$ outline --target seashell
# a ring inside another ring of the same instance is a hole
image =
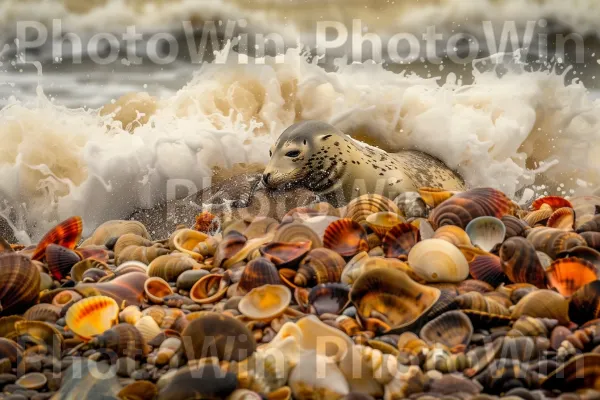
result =
[[[528,213],[523,217],[523,222],[525,222],[528,226],[532,227],[541,226],[545,226],[550,218],[554,212],[551,207],[547,206],[543,206],[541,209],[535,210]]]
[[[242,234],[236,231],[232,231],[227,233],[217,247],[214,257],[213,265],[216,267],[220,267],[222,263],[223,263],[240,252],[245,246],[248,239]]]
[[[82,219],[79,217],[72,217],[57,225],[44,235],[36,247],[32,257],[33,260],[40,260],[45,256],[48,245],[53,244],[59,245],[68,249],[74,249],[81,238],[83,228]]]
[[[37,302],[40,285],[40,273],[30,259],[17,253],[5,253],[0,254],[0,315],[20,314]]]
[[[575,213],[573,209],[569,207],[563,207],[565,208],[560,208],[553,212],[553,213],[548,220],[546,225],[549,227],[563,230],[568,231],[573,231],[575,226]]]
[[[406,222],[404,218],[397,213],[389,212],[378,212],[367,216],[365,221],[371,230],[380,237],[383,238],[389,230],[395,226]]]
[[[590,231],[586,232],[583,232],[580,234],[584,239],[586,241],[587,245],[588,246],[596,250],[600,249],[600,232]]]
[[[57,280],[61,280],[65,278],[73,266],[81,260],[80,256],[73,250],[51,243],[46,248],[45,257],[48,269],[53,278]]]
[[[64,339],[60,331],[52,325],[48,323],[39,321],[17,321],[14,326],[18,336],[21,337],[27,337],[40,344],[44,345],[54,357],[59,357],[64,346]]]
[[[506,240],[500,248],[500,257],[502,261],[505,273],[512,282],[519,283],[530,283],[539,288],[546,288],[547,286],[545,271],[538,258],[535,248],[528,240],[521,237],[513,237]]]
[[[473,291],[475,291],[483,294],[494,291],[494,287],[486,282],[473,279],[467,279],[459,284],[457,287],[458,293],[461,294],[467,293]]]
[[[311,242],[300,242],[294,243],[276,242],[272,242],[260,248],[260,253],[279,268],[290,268],[294,269],[311,249]]]
[[[383,196],[375,194],[365,194],[367,195],[362,195],[350,201],[346,207],[344,218],[346,219],[350,219],[358,223],[365,221],[369,215],[381,212],[391,212],[397,214],[401,213],[397,205],[391,200]]]
[[[38,390],[46,386],[48,381],[45,375],[41,373],[35,372],[30,372],[17,379],[16,384],[28,390]]]
[[[268,236],[272,237],[275,231],[279,224],[277,220],[269,217],[254,217],[250,222],[248,226],[241,232],[247,239],[251,240],[261,238]]]
[[[0,357],[9,359],[12,365],[20,363],[23,358],[23,348],[13,340],[4,337],[0,337]],[[16,337],[16,330],[15,332],[15,339]]]
[[[580,325],[586,322],[600,317],[600,281],[596,280],[585,285],[578,289],[571,297],[568,304],[568,314],[571,321]]]
[[[568,316],[569,303],[563,296],[556,292],[549,290],[536,290],[523,297],[515,306],[511,315],[513,319],[517,319],[523,316],[529,316],[539,318],[543,318],[556,319],[559,323],[564,325],[569,323],[569,314]]]
[[[526,237],[528,233],[531,228],[526,222],[516,217],[510,215],[506,215],[501,218],[501,220],[505,226],[506,234],[505,239],[517,236]]]
[[[127,323],[131,325],[135,325],[142,317],[142,313],[139,308],[140,307],[134,306],[126,306],[119,314],[119,321]]]
[[[600,270],[600,252],[596,250],[589,247],[583,246],[577,246],[566,251],[562,252],[557,255],[557,258],[563,258],[576,257],[587,261],[591,263],[596,266],[596,268]]]
[[[128,261],[115,268],[114,271],[115,275],[119,276],[124,275],[131,272],[139,272],[147,275],[147,265],[139,261]]]
[[[300,242],[311,242],[311,249],[323,247],[321,236],[307,224],[295,221],[290,223],[280,225],[276,231],[273,240],[276,242],[285,242],[289,243]]]
[[[130,246],[143,247],[150,247],[154,245],[152,241],[146,238],[133,233],[128,233],[119,237],[116,242],[113,249],[117,259],[123,250]]]
[[[156,304],[162,304],[164,297],[174,293],[173,291],[167,282],[161,278],[157,277],[151,277],[145,281],[144,286],[145,291],[146,295],[150,301]]]
[[[434,234],[432,238],[445,240],[454,245],[458,247],[462,245],[467,246],[471,246],[471,240],[466,232],[461,228],[457,226],[451,225],[446,225],[437,229]]]
[[[131,272],[107,282],[93,283],[81,283],[77,285],[77,291],[81,293],[91,293],[111,297],[121,305],[139,305],[143,302],[145,293],[144,290],[144,284],[148,277],[145,273],[135,272]]]
[[[469,273],[469,266],[461,251],[451,244],[444,240],[438,239],[428,239],[418,243],[413,247],[408,255],[408,262],[415,274],[427,282],[459,282],[465,279]]]
[[[105,246],[91,246],[81,247],[81,246],[76,249],[76,252],[80,255],[82,260],[88,259],[94,259],[101,262],[106,263],[112,258],[114,258],[114,252],[110,253]]]
[[[492,393],[504,393],[511,389],[517,388],[534,389],[538,388],[541,382],[542,377],[517,360],[506,358],[502,358],[491,362],[491,363],[484,372],[473,379],[487,389],[486,391]]]
[[[481,248],[486,251],[490,251],[499,243],[503,243],[506,233],[506,228],[500,219],[493,217],[489,217],[479,217],[472,220],[467,224],[465,231],[471,240],[472,244]]]
[[[572,232],[567,232],[559,229],[551,228],[535,228],[530,231],[526,239],[533,244],[536,250],[544,252],[554,259],[557,257],[557,254],[568,250],[577,246],[585,246],[586,244],[585,239],[576,233]]]
[[[473,328],[471,321],[463,312],[455,310],[456,311],[449,311],[430,321],[424,325],[420,332],[420,337],[430,345],[437,343],[441,343],[449,348],[454,348],[460,345],[468,345],[471,339]]]
[[[510,314],[507,308],[490,298],[484,296],[480,293],[476,292],[470,292],[457,296],[454,300],[455,304],[462,310],[472,310],[494,315],[509,316]]]
[[[194,269],[192,270],[188,270],[180,274],[177,279],[176,284],[177,289],[189,291],[198,280],[210,273],[206,270],[202,270]]]
[[[442,345],[436,345],[426,355],[424,366],[424,370],[429,371],[438,371],[444,373],[460,372],[469,367],[469,359],[464,353],[452,354],[451,351]]]
[[[290,304],[292,297],[290,290],[286,287],[282,285],[265,285],[253,289],[244,296],[238,305],[238,310],[247,317],[254,320],[270,320],[282,314]]]
[[[281,280],[277,269],[273,263],[264,257],[259,257],[249,262],[245,267],[237,287],[240,294],[244,294],[255,288],[268,284],[277,285],[281,284]]]
[[[113,273],[109,271],[100,269],[98,268],[91,268],[87,270],[86,270],[81,277],[82,278],[82,282],[90,283],[91,282],[97,282],[106,278],[113,275]]]
[[[224,275],[218,274],[210,274],[203,277],[195,283],[190,291],[189,295],[192,300],[197,303],[200,304],[214,303],[222,298],[226,295],[229,284],[228,280],[224,279]]]
[[[53,297],[52,301],[52,305],[62,308],[68,304],[72,304],[80,300],[84,297],[77,292],[73,290],[65,290],[58,293]]]
[[[303,221],[303,224],[307,226],[315,232],[318,236],[321,242],[321,244],[325,233],[325,231],[330,224],[341,219],[337,216],[318,216],[312,217],[307,219]],[[317,247],[313,242],[313,248],[317,248]]]
[[[424,187],[418,189],[418,193],[427,206],[434,208],[441,204],[443,202],[447,200],[455,194],[455,192],[449,191],[443,189],[430,187]]]
[[[157,322],[156,322],[152,316],[147,315],[142,317],[135,323],[135,327],[142,337],[145,342],[149,342],[161,333],[161,329]]]
[[[546,271],[550,288],[554,288],[562,295],[566,297],[570,296],[581,287],[598,279],[599,279],[598,272],[595,266],[585,260],[573,257],[574,258],[568,258],[556,260]]]
[[[210,237],[204,233],[191,229],[179,229],[174,232],[169,240],[169,245],[172,250],[176,250],[189,256],[196,260],[203,258],[200,254],[194,251],[194,250],[198,245]]]
[[[356,308],[358,314],[363,320],[369,318],[379,318],[392,327],[393,331],[397,331],[416,322],[422,316],[426,314],[440,297],[441,290],[419,284],[413,281],[403,272],[395,269],[375,268],[363,273],[354,284],[349,297]]]
[[[133,234],[149,240],[151,240],[151,237],[143,224],[137,221],[129,220],[111,220],[113,221],[108,221],[98,226],[90,238],[86,239],[82,244],[82,246],[93,245],[104,245],[111,240],[113,240],[127,234]]]
[[[118,322],[119,306],[115,300],[106,296],[94,296],[79,301],[69,308],[66,315],[66,323],[69,329],[83,340],[89,340],[93,337],[103,333]]]
[[[61,316],[61,307],[56,306],[51,304],[43,303],[41,304],[37,304],[27,310],[23,316],[26,320],[35,321],[39,321],[51,323],[55,323]]]
[[[89,345],[100,348],[114,351],[118,357],[127,357],[135,360],[147,355],[146,339],[145,341],[142,331],[135,326],[125,323],[120,323],[109,329],[99,335],[94,337],[89,343]]]
[[[256,343],[253,334],[243,323],[236,319],[225,314],[219,314],[211,312],[207,312],[202,314],[199,318],[192,320],[182,333],[184,348],[188,360],[195,360],[207,357],[216,357],[222,361],[241,361],[252,355],[256,349]]]
[[[288,384],[292,391],[294,399],[307,400],[315,398],[314,394],[319,393],[319,398],[326,399],[338,399],[350,392],[349,386],[344,375],[334,362],[312,351],[301,355],[297,365],[291,372],[288,380]]]
[[[325,314],[325,313],[337,315],[345,308],[346,308],[350,300],[349,299],[350,289],[346,285],[338,283],[326,283],[324,284],[320,284],[312,288],[308,296],[308,302],[314,309],[317,315]]]
[[[238,383],[238,379],[234,373],[226,372],[219,368],[218,364],[206,363],[198,366],[192,365],[185,366],[174,372],[173,376],[168,378],[168,383],[159,391],[158,400],[183,399],[193,399],[197,398],[206,399],[224,399],[237,389]]]
[[[181,273],[190,270],[199,265],[193,258],[181,255],[171,254],[167,255],[163,255],[155,259],[148,265],[147,274],[151,277],[158,277],[168,282],[175,282]]]
[[[403,223],[398,225],[397,225],[390,229],[383,239],[382,246],[386,257],[391,258],[395,258],[406,257],[414,246],[420,241],[420,232],[418,228],[411,224]]]
[[[524,316],[515,321],[511,330],[507,334],[507,336],[515,337],[516,336],[539,336],[548,337],[550,332],[554,330],[558,325],[558,321],[552,319],[538,318],[528,316]],[[561,326],[561,328],[568,329]]]
[[[76,282],[82,282],[84,273],[88,270],[93,269],[108,270],[108,266],[104,263],[100,261],[93,259],[85,259],[74,264],[70,271],[70,275],[72,280]]]
[[[344,259],[334,251],[324,248],[319,248],[310,251],[301,263],[294,278],[294,284],[298,286],[307,286],[330,282],[339,282],[345,265]]]
[[[503,293],[495,291],[491,292],[483,293],[484,297],[485,297],[498,303],[508,309],[509,308],[513,306],[513,304],[509,296]]]
[[[594,215],[594,216],[589,218],[586,223],[581,223],[582,218],[578,218],[578,222],[576,231],[577,233],[590,232],[599,232],[600,230],[600,216],[598,215]]]
[[[57,399],[73,399],[84,398],[115,399],[122,387],[119,383],[116,374],[102,374],[103,379],[98,379],[98,372],[107,371],[109,367],[106,362],[96,362],[90,359],[82,359],[81,363],[74,363],[62,373],[62,382],[60,388],[53,397]]]
[[[261,395],[251,390],[245,389],[236,389],[232,394],[228,396],[226,400],[261,400],[264,398]]]
[[[508,278],[504,272],[504,266],[500,258],[495,255],[473,247],[460,246],[460,249],[468,262],[469,267],[469,271],[472,277],[476,279],[487,283],[494,287],[497,287],[503,283],[508,282]]]
[[[501,192],[495,189],[487,188],[478,188],[463,192],[455,195],[441,204],[432,211],[430,218],[434,227],[440,227],[446,225],[455,225],[465,229],[468,223],[475,218],[483,216],[490,216],[500,218],[505,215],[509,215],[513,213],[514,206],[510,199]]]
[[[408,218],[422,218],[427,216],[428,211],[428,207],[420,196],[418,192],[404,192],[398,196],[394,199],[394,203],[400,208],[401,214]]]
[[[154,245],[150,247],[142,246],[129,246],[119,252],[119,253],[115,260],[117,266],[119,266],[126,262],[131,261],[138,261],[143,263],[147,265],[157,258],[161,256],[169,254],[169,250],[164,248],[157,245]]]
[[[555,210],[566,207],[571,208],[573,207],[571,203],[567,200],[561,197],[557,196],[547,196],[540,198],[536,199],[531,205],[532,209],[537,210],[541,209],[544,205],[549,206],[550,209]]]
[[[124,387],[117,395],[119,399],[128,400],[152,400],[156,398],[158,394],[157,388],[155,384],[149,381],[139,380],[141,381],[136,381]]]
[[[548,390],[559,390],[562,392],[575,392],[583,389],[598,388],[600,385],[600,354],[588,353],[574,357],[566,363],[562,365],[550,374],[542,383],[542,388]]]
[[[351,257],[362,251],[368,251],[369,247],[367,241],[367,234],[359,223],[349,218],[345,218],[333,222],[327,227],[324,233],[323,241],[325,248],[333,250],[342,256],[347,257]]]
[[[182,342],[180,338],[174,337],[169,337],[162,342],[156,355],[155,365],[162,365],[167,364],[172,357],[182,348]]]

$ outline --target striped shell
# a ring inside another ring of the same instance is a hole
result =
[[[133,233],[128,233],[119,237],[116,242],[113,249],[116,258],[118,258],[121,252],[126,248],[130,246],[151,247],[154,243],[150,240],[144,237],[137,235]]]
[[[367,234],[366,232],[359,223],[349,218],[345,218],[332,222],[326,229],[324,235],[323,241],[325,248],[333,250],[345,257],[351,257],[362,251],[368,251],[369,247],[367,241]]]
[[[268,284],[281,284],[281,282],[278,271],[274,264],[264,257],[259,257],[249,262],[244,269],[237,287],[239,293],[244,294],[255,288]]]
[[[302,222],[296,221],[280,225],[277,229],[273,240],[277,242],[311,242],[311,248],[316,248],[323,247],[321,236],[309,226]]]
[[[503,243],[506,233],[506,228],[500,219],[493,217],[486,216],[476,218],[470,221],[464,231],[468,234],[472,244],[486,251],[490,251],[499,243]]]
[[[573,231],[575,226],[575,213],[573,209],[568,207],[564,207],[556,210],[550,217],[547,222],[547,226],[553,228],[559,229],[567,231]]]
[[[536,250],[542,251],[554,259],[557,257],[558,253],[565,251],[577,246],[586,246],[586,240],[576,233],[572,232],[567,232],[559,229],[551,228],[535,228],[530,231],[526,239],[533,244]]]
[[[330,282],[339,282],[341,278],[342,272],[346,264],[344,259],[334,251],[324,248],[318,248],[310,251],[299,266],[298,271],[294,279],[294,285],[305,287]]]
[[[127,357],[133,360],[138,359],[147,354],[146,341],[140,331],[133,325],[126,323],[120,323],[109,329],[99,335],[94,337],[89,344],[103,349],[109,349],[115,352],[118,357]]]
[[[57,280],[62,280],[69,274],[73,266],[81,260],[80,256],[74,251],[68,248],[54,244],[50,244],[46,247],[45,258],[48,269],[53,278]]]
[[[459,248],[468,262],[469,266],[469,271],[472,277],[478,280],[486,282],[492,286],[497,287],[503,283],[508,282],[508,278],[504,272],[504,266],[499,256],[484,251],[470,246],[460,246]]]
[[[116,301],[109,297],[105,296],[94,296],[82,300],[76,303],[68,309],[66,316],[66,323],[70,330],[84,340],[89,340],[93,337],[102,334],[118,322],[119,307]]]
[[[580,325],[600,317],[600,280],[596,280],[585,285],[578,289],[569,299],[568,310],[569,317],[571,321]]]
[[[28,258],[17,253],[7,253],[0,254],[0,315],[21,314],[31,306],[37,302],[39,293],[40,283],[40,273],[32,261]]]
[[[45,234],[36,247],[36,248],[32,257],[33,260],[40,260],[45,256],[46,248],[51,244],[56,244],[73,250],[81,238],[83,227],[82,218],[75,216],[77,217],[72,217],[62,222]]]
[[[505,239],[516,236],[527,237],[528,232],[531,228],[527,224],[527,223],[520,219],[514,216],[510,215],[504,215],[501,219],[505,226],[506,230],[506,234]]]
[[[155,259],[163,255],[169,254],[169,250],[159,246],[155,245],[150,247],[142,246],[137,246],[133,245],[127,247],[120,252],[115,261],[117,266],[122,264],[128,261],[139,261],[145,264],[149,264]]]
[[[420,332],[420,337],[431,345],[441,343],[450,348],[461,345],[465,346],[469,344],[473,331],[473,326],[469,318],[462,311],[449,311],[430,321],[424,325]]]
[[[418,192],[421,198],[429,207],[434,208],[441,204],[443,202],[447,200],[455,194],[455,192],[449,191],[443,189],[430,187],[423,187],[418,189]]]
[[[389,230],[383,239],[382,246],[385,256],[389,258],[398,258],[402,257],[406,258],[411,250],[420,240],[420,232],[418,228],[411,224],[406,223],[402,223],[395,226]]]
[[[568,311],[568,302],[563,296],[556,292],[549,290],[535,290],[520,299],[513,310],[511,315],[513,319],[517,319],[523,316],[529,316],[539,318],[546,318],[558,320],[560,324],[568,324],[569,320]]]
[[[500,248],[500,257],[504,266],[504,272],[512,282],[519,283],[530,283],[540,288],[546,288],[547,286],[545,271],[540,262],[537,255],[536,250],[528,240],[518,236],[507,239]]]
[[[397,214],[401,214],[400,210],[396,204],[391,200],[383,196],[375,194],[366,194],[358,197],[350,201],[346,207],[344,217],[354,220],[356,222],[364,222],[368,216],[375,213],[384,212],[391,212]]]
[[[129,220],[112,220],[103,223],[95,230],[91,237],[85,240],[82,245],[103,245],[112,240],[115,240],[126,234],[134,234],[147,239],[151,239],[150,235],[143,224],[137,221]]]
[[[168,282],[175,282],[180,274],[186,271],[191,270],[199,265],[193,258],[179,254],[169,254],[158,257],[151,262],[148,266],[147,274],[151,277],[158,277],[163,279]]]

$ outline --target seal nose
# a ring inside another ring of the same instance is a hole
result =
[[[263,174],[263,180],[264,184],[268,186],[269,185],[269,181],[271,177],[271,173],[265,173],[267,174]]]

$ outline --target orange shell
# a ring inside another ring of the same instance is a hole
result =
[[[557,289],[560,294],[566,297],[570,296],[583,286],[600,278],[594,265],[589,262],[579,258],[573,257],[554,261],[546,271],[547,276],[550,287]]]
[[[82,339],[87,341],[111,328],[118,320],[119,306],[115,300],[106,296],[94,296],[82,300],[76,303],[68,309],[66,316],[66,323],[69,329]]]
[[[367,233],[359,223],[349,218],[345,218],[333,222],[326,228],[323,240],[325,247],[335,251],[341,255],[351,257],[362,251],[368,251],[369,247],[367,241]]]
[[[426,187],[418,188],[418,192],[421,198],[429,207],[434,208],[440,204],[454,195],[454,192],[448,191],[440,188]]]
[[[567,200],[562,197],[558,196],[548,196],[537,199],[533,202],[531,207],[535,210],[539,210],[544,204],[548,204],[554,211],[560,208],[566,207],[573,208],[572,204]]]
[[[78,216],[74,216],[62,222],[48,232],[38,244],[32,257],[33,260],[40,260],[44,257],[47,246],[52,243],[60,245],[69,249],[74,249],[81,238],[83,227],[82,219]]]
[[[278,267],[284,268],[290,268],[297,265],[301,260],[310,250],[312,246],[312,242],[308,241],[298,242],[293,243],[283,242],[272,242],[260,248],[260,253],[266,258]]]

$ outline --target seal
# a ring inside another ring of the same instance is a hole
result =
[[[333,204],[343,205],[355,196],[367,193],[377,193],[392,199],[405,192],[414,191],[421,187],[434,187],[449,190],[466,190],[464,180],[437,158],[419,151],[407,150],[396,153],[389,153],[354,140],[336,128],[326,123],[317,121],[304,121],[292,125],[283,132],[271,149],[269,162],[263,174],[263,184],[270,189],[290,188],[300,186],[311,190]]]

